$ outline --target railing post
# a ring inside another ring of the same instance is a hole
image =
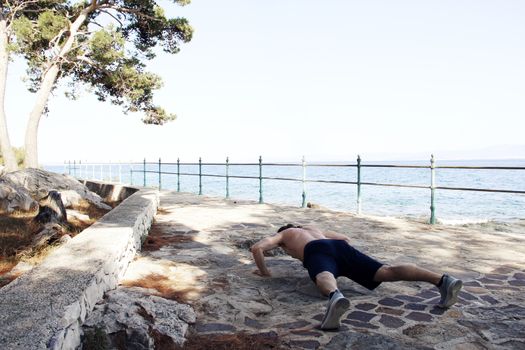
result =
[[[130,166],[130,185],[133,185],[133,170]]]
[[[63,172],[65,175],[67,166],[67,161],[64,161],[64,168]]]
[[[158,178],[159,190],[161,190],[161,158],[159,158],[158,165]]]
[[[302,162],[302,168],[303,172],[302,181],[302,208],[305,208],[306,206],[306,165],[305,158],[303,155]]]
[[[430,208],[431,212],[430,219],[430,224],[434,224],[436,223],[435,210],[435,159],[433,154],[432,153],[430,162],[431,176],[431,187],[430,185],[431,193],[431,203]]]
[[[74,160],[73,163],[73,172],[75,179],[76,177],[76,160]]]
[[[79,178],[82,179],[82,162],[83,161],[79,160]]]
[[[260,204],[263,203],[263,192],[262,173],[262,156],[260,156],[259,159],[259,202]]]
[[[146,158],[144,158],[143,163],[143,187],[146,187]]]
[[[180,160],[181,159],[177,158],[177,192],[180,192]]]
[[[69,159],[68,164],[68,174],[71,175],[71,162]]]
[[[202,160],[200,156],[199,159],[199,195],[202,195]]]
[[[361,160],[360,155],[358,155],[357,160],[357,214],[361,214]]]
[[[229,194],[229,157],[227,157],[226,160],[226,199],[229,199],[230,195]]]

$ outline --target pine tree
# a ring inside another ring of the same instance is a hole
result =
[[[122,107],[124,112],[143,112],[143,122],[149,124],[161,124],[174,119],[175,115],[167,112],[153,103],[153,92],[161,87],[162,81],[159,76],[145,70],[145,62],[154,58],[158,46],[171,55],[180,51],[180,44],[191,40],[193,30],[185,18],[167,18],[164,9],[153,0],[98,0],[82,1],[46,0],[4,1],[0,21],[0,39],[6,37],[5,53],[17,55],[24,58],[28,65],[29,90],[36,93],[36,101],[29,116],[25,138],[25,167],[38,167],[37,144],[38,127],[42,115],[47,112],[47,103],[51,93],[57,86],[58,82],[65,79],[68,83],[67,95],[73,99],[81,86],[88,86],[100,101],[108,101]],[[8,60],[2,61],[2,45],[0,45],[0,99],[3,94],[2,88],[5,84],[4,68],[7,72]],[[176,5],[187,5],[190,0],[172,0]],[[5,122],[5,114],[0,117]],[[0,121],[0,134],[3,125]],[[2,141],[2,153],[5,146]]]

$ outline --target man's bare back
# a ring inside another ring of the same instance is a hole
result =
[[[304,255],[304,248],[306,244],[312,241],[322,239],[330,239],[349,240],[348,236],[329,231],[322,231],[314,227],[292,227],[279,232],[275,235],[264,238],[252,246],[251,249],[255,261],[261,275],[266,276],[270,276],[271,275],[264,262],[264,252],[280,246],[292,257],[303,261]]]
[[[323,234],[323,232],[315,228],[309,227],[304,227],[300,228],[290,228],[282,231],[282,237],[280,245],[285,251],[288,254],[292,257],[303,261],[304,249],[305,245],[313,240],[324,239],[328,238]]]

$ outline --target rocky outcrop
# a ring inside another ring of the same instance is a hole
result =
[[[99,208],[111,211],[111,207],[104,203],[101,197],[95,193],[91,192],[88,188],[73,177],[68,175],[60,174],[49,172],[39,169],[30,168],[9,173],[3,176],[2,180],[17,188],[23,188],[34,198],[38,200],[47,195],[52,190],[60,191],[65,205],[68,206],[79,204],[82,199],[86,200]]]
[[[18,186],[10,181],[4,178],[0,178],[0,213],[11,213],[16,210],[21,211],[32,211],[38,209],[38,203],[32,198],[30,194],[25,188]]]
[[[51,349],[55,350],[76,349],[80,343],[81,326],[97,302],[101,300],[105,292],[115,288],[124,272],[145,238],[157,209],[159,197],[158,192],[151,190],[141,190],[131,196],[97,222],[55,250],[39,265],[0,289],[0,349]]]
[[[90,330],[100,329],[109,338],[108,342],[117,342],[126,348],[143,349],[159,348],[160,344],[156,344],[161,338],[164,345],[167,339],[172,343],[180,346],[184,342],[188,324],[195,323],[196,316],[194,310],[188,305],[156,296],[151,294],[156,291],[135,287],[131,288],[121,288],[106,293],[104,302],[97,304],[89,318],[87,318],[83,326],[84,334],[90,334]]]

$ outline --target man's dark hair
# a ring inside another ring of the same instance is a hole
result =
[[[302,226],[292,224],[288,224],[284,226],[283,226],[278,229],[277,233],[279,233],[284,230],[291,228],[302,228]]]

